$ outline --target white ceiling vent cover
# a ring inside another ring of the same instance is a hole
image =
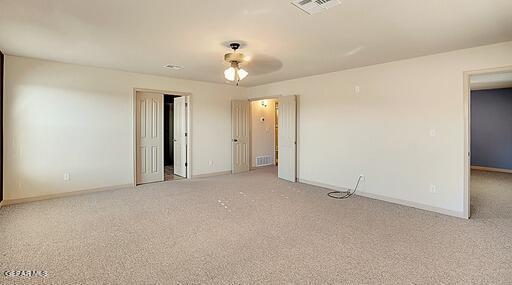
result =
[[[291,2],[291,3],[298,8],[307,13],[311,15],[314,14],[321,12],[341,4],[341,0],[295,0]]]

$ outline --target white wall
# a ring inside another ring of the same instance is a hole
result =
[[[252,130],[251,145],[251,166],[256,168],[256,157],[269,155],[273,157],[273,161],[275,161],[275,99],[268,99],[266,100],[260,100],[251,102],[251,126]],[[262,106],[261,101],[265,101],[266,107]],[[264,118],[263,122],[259,119]]]
[[[133,180],[133,88],[141,88],[191,92],[192,116],[192,175],[227,171],[231,169],[231,99],[246,99],[246,89],[226,85],[183,80],[67,64],[10,56],[6,56],[4,104],[5,108],[4,183],[4,196],[6,200],[40,196],[80,190],[130,184]],[[66,183],[63,179],[64,172],[70,172],[72,179]],[[209,160],[213,160],[213,166],[209,167]]]
[[[249,98],[296,94],[300,96],[299,118],[299,179],[334,186],[352,186],[359,174],[366,174],[366,180],[361,191],[395,200],[402,200],[408,204],[437,208],[462,215],[463,207],[464,139],[463,90],[463,71],[499,67],[512,65],[512,42],[457,51],[298,79],[249,88]],[[438,193],[430,193],[430,184],[436,184]],[[432,129],[436,129],[436,137],[429,136]],[[355,86],[360,86],[360,93],[355,93]]]

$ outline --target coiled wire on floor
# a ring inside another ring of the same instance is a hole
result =
[[[355,189],[351,189],[349,188],[345,191],[333,191],[328,193],[327,195],[332,198],[337,199],[347,199],[349,198],[356,193],[357,190],[361,180],[363,179],[363,175],[360,175],[354,188]]]

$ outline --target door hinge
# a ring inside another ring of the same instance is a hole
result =
[[[185,161],[185,167],[189,166],[188,165],[187,161],[186,163]]]
[[[188,135],[188,133],[185,133],[185,137],[189,136]]]
[[[185,107],[188,107],[188,103],[185,103]]]

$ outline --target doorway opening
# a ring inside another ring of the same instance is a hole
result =
[[[232,101],[232,156],[233,160],[232,169],[233,173],[243,172],[262,167],[274,167],[278,177],[293,182],[297,182],[297,95],[260,99],[260,98],[247,101]]]
[[[191,156],[190,141],[190,110],[189,95],[176,92],[170,92],[141,89],[136,89],[134,93],[134,156],[134,185],[191,178],[190,165],[189,161]]]
[[[467,218],[475,214],[482,216],[496,215],[500,216],[510,215],[509,206],[512,200],[512,138],[512,91],[512,67],[465,73],[466,131],[466,144],[467,156],[465,164],[465,204],[464,213]]]
[[[181,96],[164,94],[164,119],[163,123],[164,129],[163,136],[164,134],[164,181],[171,181],[186,178],[187,159],[186,152],[187,144],[183,149],[179,144],[180,138],[180,133],[184,131],[182,125],[180,122],[180,114],[175,112],[174,108],[175,106],[175,99],[183,96]],[[183,163],[183,159],[179,157],[185,155],[185,165],[181,167],[179,166]],[[177,102],[177,112],[180,112],[180,102]],[[178,165],[176,171],[174,165]],[[185,137],[187,135],[185,129]]]
[[[264,99],[262,100],[252,101],[250,106],[251,110],[251,169],[255,169],[260,167],[277,166],[278,164],[278,144],[279,139],[278,114],[278,106],[279,104],[277,99]]]

